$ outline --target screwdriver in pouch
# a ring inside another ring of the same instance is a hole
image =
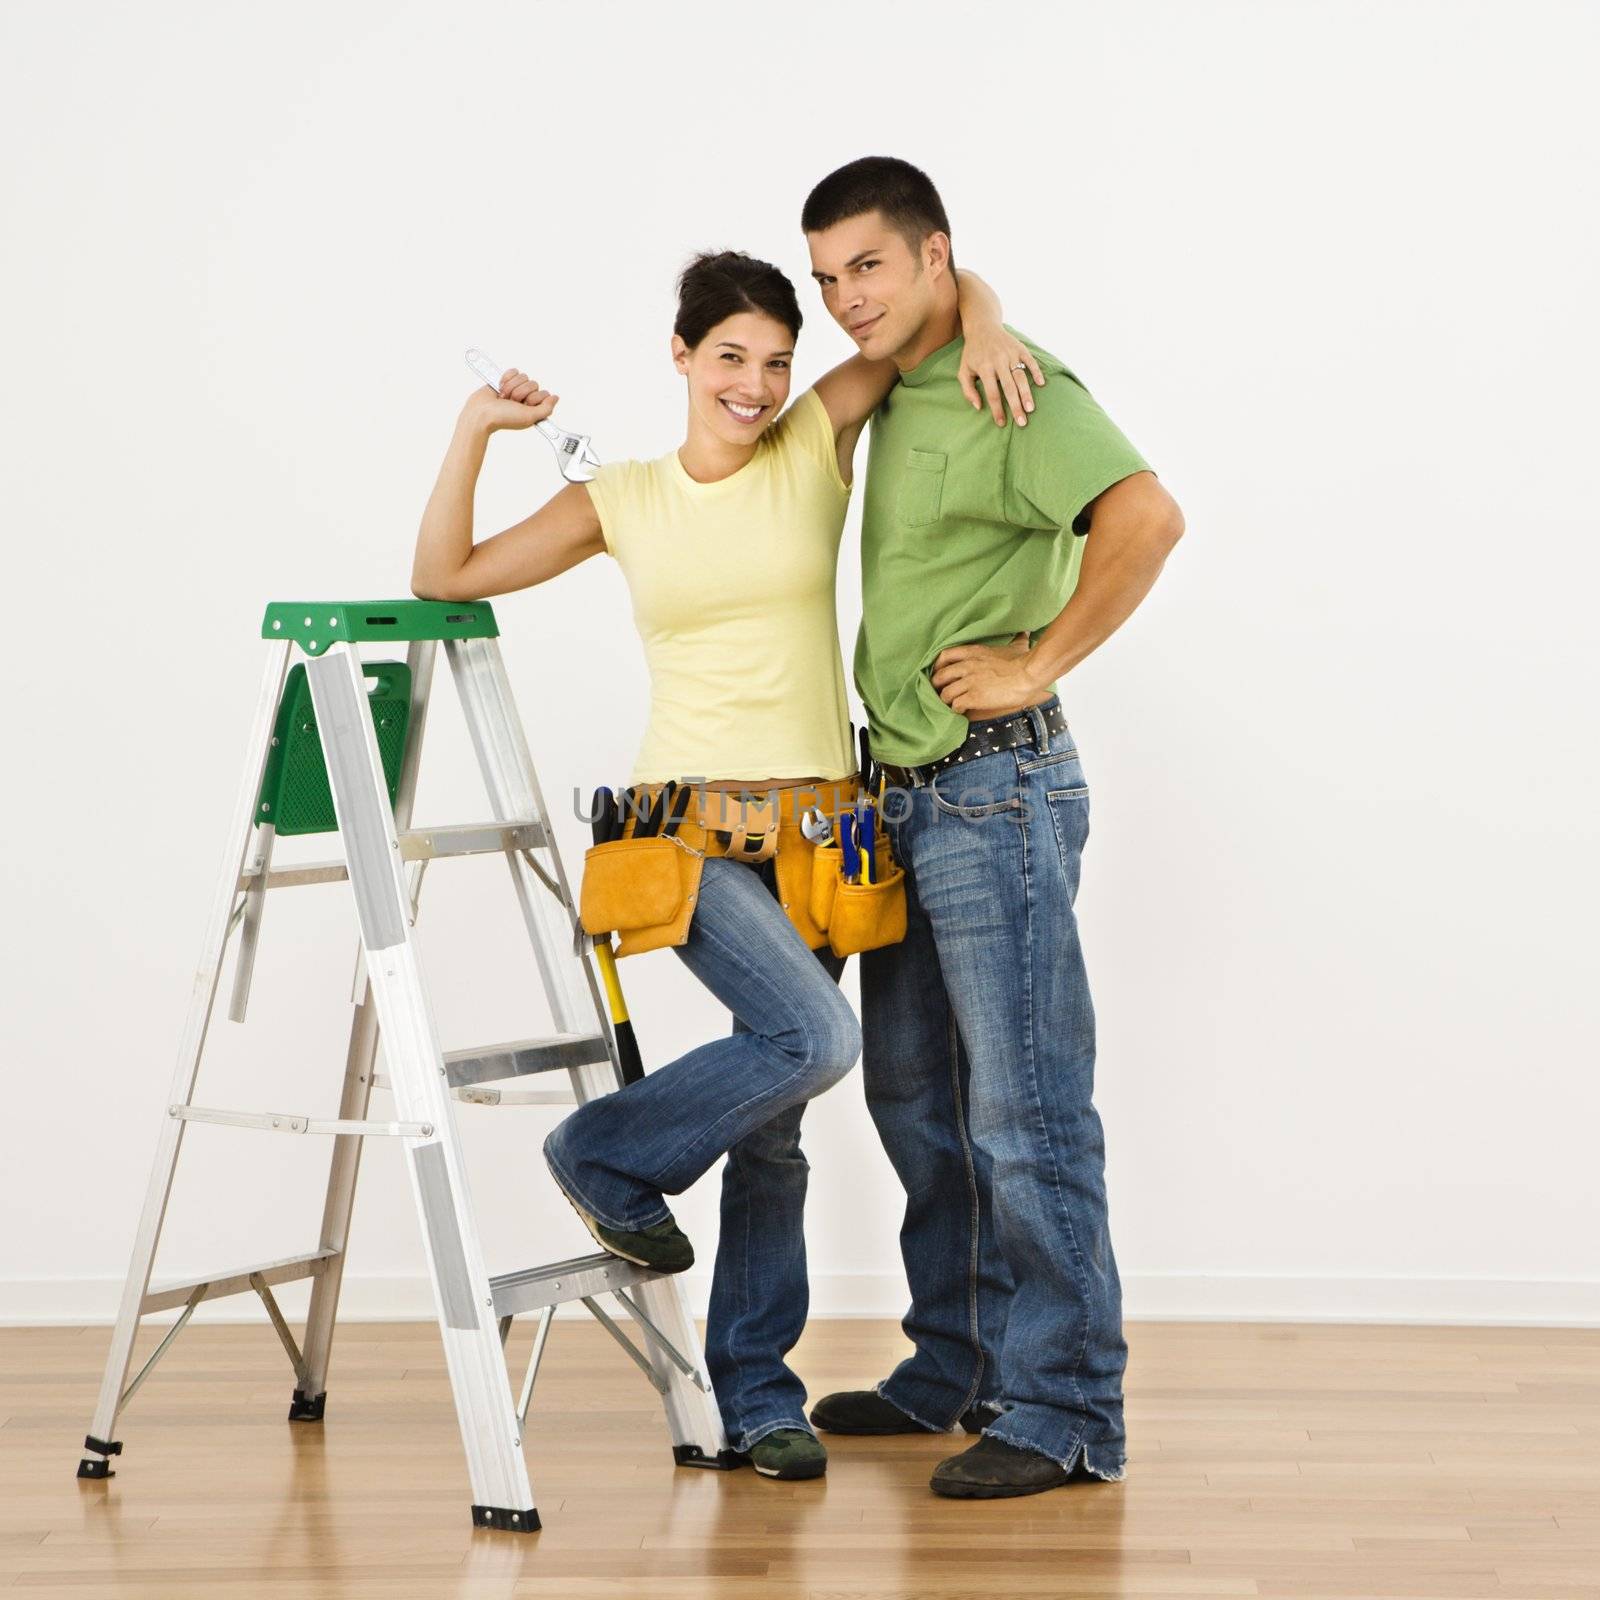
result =
[[[843,880],[855,884],[859,879],[861,867],[856,828],[857,819],[854,811],[844,811],[839,816],[839,839],[841,850],[841,869]]]

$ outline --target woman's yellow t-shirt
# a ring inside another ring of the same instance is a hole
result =
[[[603,466],[587,486],[605,538],[627,581],[651,679],[651,714],[629,783],[695,779],[843,778],[855,771],[850,744],[846,683],[837,630],[835,593],[837,556],[850,490],[838,469],[834,432],[815,389],[806,391],[763,435],[750,462],[726,479],[704,484],[689,477],[675,452],[648,462],[629,461]]]

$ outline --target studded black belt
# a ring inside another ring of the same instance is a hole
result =
[[[1064,734],[1069,726],[1061,703],[1057,700],[1045,706],[976,724],[962,745],[939,760],[917,766],[905,767],[879,762],[877,769],[891,786],[909,788],[925,786],[938,773],[986,755],[1037,744],[1036,713],[1041,716],[1050,735]]]

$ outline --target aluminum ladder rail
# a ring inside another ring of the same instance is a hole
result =
[[[734,1465],[680,1282],[603,1252],[491,1277],[481,1254],[454,1102],[494,1105],[580,1103],[622,1087],[622,1065],[495,637],[443,640],[489,799],[491,823],[414,831],[410,826],[436,648],[433,638],[408,644],[412,719],[391,807],[355,643],[328,644],[305,662],[345,858],[310,866],[272,867],[273,829],[256,823],[255,809],[294,642],[272,640],[225,854],[100,1391],[77,1476],[106,1479],[124,1446],[114,1438],[118,1416],[201,1302],[239,1293],[257,1292],[295,1370],[289,1421],[322,1421],[327,1374],[362,1145],[366,1137],[394,1137],[405,1150],[468,1469],[475,1526],[531,1533],[540,1525],[522,1446],[529,1403],[556,1307],[579,1301],[616,1337],[660,1394],[677,1463],[718,1468]],[[267,890],[346,878],[352,886],[360,932],[356,993],[338,1115],[333,1118],[197,1107],[194,1092],[229,939],[241,929],[230,1016],[242,1022]],[[333,1137],[320,1243],[311,1251],[151,1289],[152,1269],[186,1127],[191,1121]],[[503,851],[557,1032],[555,1036],[445,1053],[440,1045],[413,932],[423,872],[431,859]],[[515,1316],[529,1313],[540,1317],[520,1394],[513,1397],[503,1349]],[[297,1345],[271,1288],[306,1277],[313,1283],[302,1348]],[[171,1308],[181,1314],[130,1383],[128,1376],[140,1320]],[[501,1089],[500,1082],[565,1070],[566,1091]],[[395,1120],[368,1119],[373,1088],[393,1091]],[[641,1335],[636,1345],[597,1300],[610,1293]],[[380,1034],[385,1047],[387,1081],[373,1072]]]

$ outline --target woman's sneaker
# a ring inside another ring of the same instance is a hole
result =
[[[826,1448],[808,1431],[795,1428],[782,1428],[766,1435],[754,1445],[748,1453],[749,1460],[758,1473],[771,1478],[786,1480],[809,1479],[824,1475],[827,1464]]]
[[[695,1258],[692,1244],[671,1216],[642,1230],[618,1230],[604,1225],[585,1210],[562,1185],[552,1165],[550,1169],[558,1189],[569,1202],[595,1240],[608,1252],[636,1264],[664,1273],[679,1273],[693,1266]]]

